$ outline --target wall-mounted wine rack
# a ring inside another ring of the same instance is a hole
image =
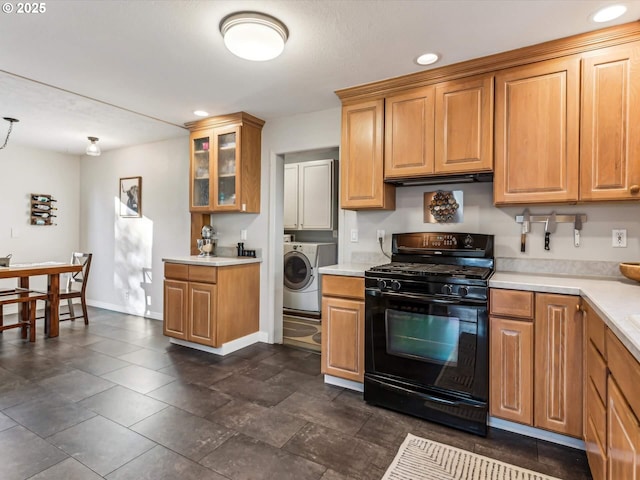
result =
[[[50,225],[56,225],[53,219],[57,217],[56,213],[58,208],[53,205],[57,201],[49,194],[30,193],[31,211],[31,219],[30,221],[31,225],[45,226]]]

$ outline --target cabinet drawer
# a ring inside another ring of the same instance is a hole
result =
[[[606,396],[607,370],[606,363],[596,348],[591,341],[587,341],[587,367],[588,379],[594,386],[602,401],[605,402]]]
[[[164,276],[169,279],[184,280],[188,280],[188,265],[184,264],[170,263],[165,263],[164,272]]]
[[[189,265],[189,280],[193,282],[212,283],[216,283],[217,273],[217,268],[215,267],[204,266],[194,265]]]
[[[322,296],[333,296],[345,298],[364,299],[364,278],[358,277],[341,276],[333,275],[323,275],[322,280]]]
[[[585,448],[593,480],[606,480],[606,413],[606,409],[600,402],[593,386],[587,387],[587,409],[585,431]]]
[[[534,296],[533,292],[525,291],[497,289],[490,289],[490,311],[491,315],[495,315],[533,319],[534,315]]]
[[[608,366],[611,373],[624,396],[636,417],[640,417],[640,366],[636,360],[610,329],[606,331],[606,349],[608,357]]]
[[[600,446],[604,451],[604,446],[606,442],[606,408],[597,391],[593,382],[589,381],[588,380],[586,388],[586,395],[587,421],[591,423],[592,433],[596,434]]]
[[[586,327],[587,337],[593,344],[604,358],[606,358],[605,343],[605,338],[606,326],[600,317],[595,312],[591,306],[587,303],[585,306],[587,321]]]

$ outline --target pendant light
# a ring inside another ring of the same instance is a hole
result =
[[[233,54],[241,58],[253,61],[266,61],[277,57],[283,52],[285,44],[288,38],[288,31],[286,26],[277,19],[268,15],[256,12],[238,12],[225,17],[220,24],[220,31],[223,37],[225,45]]]
[[[5,148],[7,145],[12,129],[14,123],[19,122],[17,119],[8,117],[3,117],[4,120],[9,122],[9,126],[6,137],[4,143],[0,148],[0,150]]]
[[[86,149],[86,154],[92,156],[98,156],[101,154],[101,150],[99,146],[98,146],[96,142],[100,139],[99,138],[90,136],[88,139],[90,142]]]

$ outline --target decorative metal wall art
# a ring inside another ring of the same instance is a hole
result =
[[[447,191],[440,190],[433,192],[424,192],[424,223],[461,223],[463,220],[463,191]]]

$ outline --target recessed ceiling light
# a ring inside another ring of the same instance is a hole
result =
[[[439,55],[434,53],[425,53],[417,58],[416,61],[419,65],[429,65],[434,63],[438,61],[439,59]]]
[[[209,113],[203,110],[196,110],[192,113],[195,115],[201,117],[205,117],[209,116]]]
[[[283,52],[285,44],[288,38],[288,31],[286,26],[276,18],[257,12],[238,12],[225,17],[220,24],[220,31],[223,37],[225,45],[233,54],[241,58],[254,61],[266,61],[277,57]]]
[[[627,7],[623,5],[610,5],[599,10],[593,15],[592,20],[598,23],[607,22],[615,19],[620,17],[627,11]]]

